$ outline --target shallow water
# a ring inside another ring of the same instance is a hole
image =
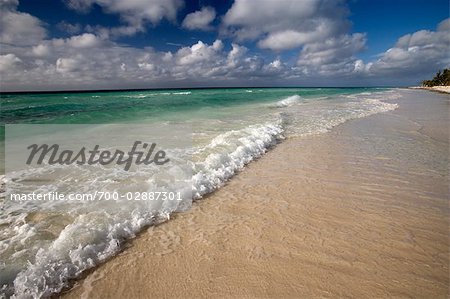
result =
[[[391,101],[401,97],[396,89],[357,89],[289,88],[255,89],[160,90],[156,91],[2,95],[2,122],[10,124],[98,124],[118,123],[124,125],[140,124],[170,126],[175,124],[190,128],[190,146],[168,148],[182,156],[189,156],[189,185],[192,190],[191,201],[216,190],[247,164],[287,137],[324,133],[345,121],[395,109],[397,105]],[[105,202],[85,205],[76,202],[38,204],[31,202],[20,203],[8,200],[8,193],[1,199],[0,230],[0,282],[4,294],[22,296],[46,296],[59,291],[67,284],[68,279],[78,276],[82,271],[92,267],[118,252],[124,240],[131,238],[146,225],[166,220],[172,212],[185,209],[174,204],[158,204],[146,202],[118,203]],[[115,190],[117,182],[136,182],[136,190],[151,190],[161,180],[144,169],[131,172],[110,172],[100,187]],[[74,168],[62,169],[65,181],[71,181],[70,188],[77,190],[92,191],[99,188],[98,171],[81,172]],[[55,173],[55,168],[48,167],[38,174],[24,171],[8,173],[6,177],[9,192],[30,188],[29,178]],[[62,189],[61,180],[56,180],[45,187],[55,191]],[[165,187],[170,188],[173,181],[168,180]],[[93,180],[98,184],[87,184]],[[186,171],[179,176],[186,177]]]

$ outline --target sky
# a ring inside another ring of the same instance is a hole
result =
[[[0,0],[0,91],[82,90],[107,89],[270,86],[316,86],[409,86],[419,84],[421,80],[431,78],[436,71],[450,66],[450,25],[448,0],[177,0]]]

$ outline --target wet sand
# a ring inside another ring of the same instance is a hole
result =
[[[203,200],[197,202],[190,211],[174,215],[170,221],[145,231],[119,255],[90,273],[64,296],[71,298],[277,298],[325,297],[378,298],[382,297],[417,298],[449,298],[449,95],[418,90],[403,90],[403,98],[394,101],[401,106],[394,111],[348,122],[325,134],[286,140],[231,180],[226,186]]]

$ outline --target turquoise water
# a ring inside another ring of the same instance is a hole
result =
[[[259,157],[286,138],[324,133],[345,121],[395,109],[398,105],[384,100],[394,100],[400,96],[396,89],[360,88],[253,88],[225,89],[198,89],[33,94],[1,94],[1,124],[92,124],[94,128],[111,129],[105,136],[114,136],[115,128],[99,124],[137,124],[170,129],[175,125],[188,129],[189,146],[176,146],[166,149],[181,157],[190,157],[186,164],[187,172],[180,168],[167,170],[165,177],[143,168],[127,172],[115,169],[60,167],[45,166],[38,172],[29,170],[7,172],[1,181],[8,186],[0,200],[0,294],[37,297],[51,295],[66,286],[68,281],[120,251],[123,242],[131,238],[144,227],[155,223],[155,219],[166,220],[173,211],[184,210],[175,204],[168,205],[151,202],[114,203],[94,202],[85,205],[63,202],[52,203],[14,202],[7,199],[10,193],[36,189],[58,191],[70,189],[91,192],[99,189],[113,191],[122,186],[148,192],[157,185],[168,190],[181,180],[189,186],[189,203],[219,188],[248,163]],[[121,132],[118,137],[128,134]]]
[[[236,116],[243,120],[250,116],[242,113],[242,109],[261,108],[263,104],[273,102],[294,95],[300,95],[304,101],[340,95],[348,95],[371,91],[380,91],[384,89],[364,88],[241,88],[231,89],[223,88],[219,89],[192,89],[133,91],[88,92],[72,93],[40,93],[0,94],[1,115],[0,124],[90,124],[113,123],[141,123],[171,121],[187,121],[195,119],[206,121],[210,119],[222,119],[232,116]],[[4,125],[0,129],[0,155],[3,156]],[[0,163],[0,172],[4,173],[4,163]]]
[[[1,94],[1,105],[2,109],[1,118],[2,123],[38,123],[77,124],[131,122],[151,119],[158,120],[166,120],[191,114],[196,114],[213,111],[223,108],[249,104],[266,103],[296,94],[306,99],[312,99],[320,97],[359,93],[382,89],[358,88],[261,88],[254,89],[201,89],[179,90],[121,91],[108,92],[78,93],[20,94]]]

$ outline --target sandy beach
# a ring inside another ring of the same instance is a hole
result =
[[[421,89],[425,90],[434,91],[438,92],[445,93],[449,94],[450,92],[450,86],[438,86],[428,87],[422,86],[420,87],[411,87],[414,89]]]
[[[196,202],[190,211],[174,215],[170,221],[144,231],[119,255],[89,273],[62,297],[69,298],[299,298],[303,297],[400,298],[448,298],[449,294],[449,163],[449,96],[420,90],[403,90],[398,110],[348,122],[324,134],[286,140],[231,180],[226,186],[204,199]]]

